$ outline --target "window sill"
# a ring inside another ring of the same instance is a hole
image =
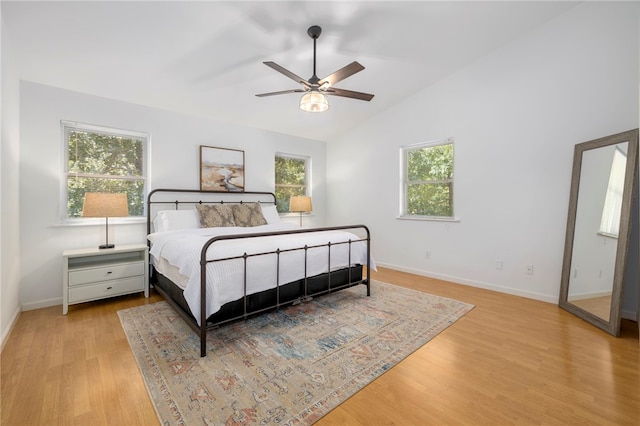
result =
[[[612,239],[618,239],[618,235],[607,233],[602,231],[598,231],[597,234],[599,236],[600,236]]]
[[[105,226],[106,222],[105,218],[87,218],[85,219],[73,219],[63,222],[55,223],[50,226],[54,227],[71,227],[94,226]],[[134,218],[109,218],[109,226],[116,225],[146,224],[146,217],[136,217]]]
[[[285,218],[289,217],[296,218],[300,216],[300,213],[296,212],[281,212],[283,213],[278,213],[281,218]],[[314,212],[302,212],[302,216],[305,217],[309,217],[314,216]]]
[[[460,219],[456,217],[440,217],[418,216],[411,216],[407,215],[403,216],[401,215],[396,217],[396,219],[401,220],[425,221],[446,222],[460,222]]]

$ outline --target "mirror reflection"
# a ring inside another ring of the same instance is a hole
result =
[[[631,226],[632,195],[636,184],[638,163],[638,129],[628,131],[575,145],[568,217],[559,303],[560,307],[617,337],[620,332],[621,308]]]
[[[568,301],[608,322],[610,318],[611,304],[616,257],[628,147],[628,141],[616,144],[583,151],[576,216],[574,240],[568,294]]]

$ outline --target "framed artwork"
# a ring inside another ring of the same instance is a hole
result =
[[[206,146],[200,145],[200,191],[229,192],[244,192],[244,151],[239,150]]]

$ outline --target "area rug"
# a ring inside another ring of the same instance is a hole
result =
[[[198,337],[165,301],[119,311],[120,319],[161,423],[167,425],[288,425],[311,424],[430,340],[472,309],[473,305],[372,280],[372,294],[367,298],[364,285],[316,298],[310,302],[290,307],[210,330],[207,337],[208,356],[200,358]]]

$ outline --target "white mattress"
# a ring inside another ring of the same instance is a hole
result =
[[[148,238],[152,243],[150,253],[152,261],[157,270],[183,288],[185,298],[196,320],[200,322],[200,256],[203,245],[214,236],[222,235],[291,230],[299,227],[289,223],[280,222],[275,224],[253,227],[200,228],[149,234]],[[211,260],[264,252],[302,247],[361,239],[353,233],[341,231],[324,231],[316,233],[307,233],[225,241],[219,241],[211,245],[207,252],[207,259]],[[241,298],[244,293],[244,265],[243,258],[210,263],[207,267],[207,317],[216,312],[226,303]],[[263,256],[247,257],[247,294],[255,293],[275,287],[277,274],[275,254]],[[304,250],[280,253],[279,283],[283,284],[304,278],[305,274]],[[327,246],[307,249],[306,276],[313,276],[328,272],[328,261]],[[346,268],[349,262],[349,244],[340,244],[331,247],[331,270]],[[351,244],[351,265],[367,263],[367,252],[366,241],[359,241]],[[371,259],[371,268],[375,270],[375,263]]]

